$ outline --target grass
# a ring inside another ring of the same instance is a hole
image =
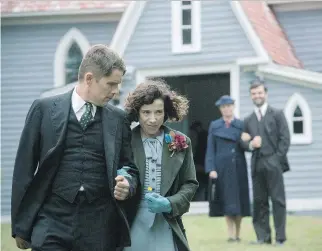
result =
[[[187,230],[188,238],[192,251],[224,251],[250,251],[254,250],[265,251],[273,250],[277,247],[268,246],[249,246],[249,241],[255,240],[255,236],[251,222],[251,218],[247,218],[243,221],[241,235],[242,243],[227,243],[226,226],[223,218],[210,218],[204,214],[199,216],[184,216],[184,223]],[[321,235],[322,231],[322,217],[289,216],[287,224],[287,232],[288,240],[285,246],[277,248],[280,250],[287,251],[322,251],[322,239]],[[15,241],[10,237],[10,224],[2,224],[1,251],[16,251],[20,249],[15,247]]]
[[[277,247],[265,245],[266,246],[253,246],[249,245],[250,241],[256,240],[255,234],[253,228],[250,217],[245,218],[242,223],[241,236],[242,241],[239,243],[227,243],[227,232],[224,218],[210,218],[204,215],[200,216],[188,216],[184,217],[184,224],[187,230],[187,236],[192,251],[213,251],[217,250],[222,251],[222,250],[229,251],[250,251],[255,250],[266,251],[277,249],[285,251],[322,251],[322,217],[287,216],[287,241],[283,247]],[[271,223],[273,222],[271,218]]]

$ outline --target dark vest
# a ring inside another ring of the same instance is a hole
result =
[[[271,146],[266,130],[265,132],[266,115],[265,113],[265,116],[259,122],[257,119],[258,133],[262,139],[262,145],[259,152],[260,154],[260,156],[269,156],[273,154],[274,154],[275,150],[272,145]]]
[[[94,120],[89,124],[85,131],[82,128],[72,108],[71,107],[69,118],[64,147],[64,153],[61,160],[60,165],[53,183],[52,192],[58,195],[72,204],[81,186],[84,187],[86,196],[89,202],[90,202],[99,197],[103,196],[110,195],[106,170],[106,163],[103,138],[101,114],[101,108],[97,108]]]

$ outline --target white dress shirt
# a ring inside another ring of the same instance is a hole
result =
[[[85,105],[86,102],[79,96],[76,90],[77,87],[75,87],[72,94],[72,107],[74,111],[78,121],[80,121],[81,118],[84,113],[86,108]],[[92,104],[93,109],[92,110],[92,114],[94,118],[97,108],[96,106]]]
[[[261,107],[255,107],[255,110],[254,111],[257,117],[258,121],[260,121],[265,115],[267,110],[268,104],[266,101]],[[251,140],[249,144],[249,149],[252,151],[255,149],[252,147]]]
[[[85,105],[86,102],[79,96],[76,90],[77,87],[75,87],[72,94],[72,107],[76,116],[78,121],[80,121],[81,118],[84,113],[86,108]],[[91,111],[94,118],[97,108],[96,106],[92,104],[93,110]],[[82,185],[79,190],[82,191],[84,191],[84,187]]]

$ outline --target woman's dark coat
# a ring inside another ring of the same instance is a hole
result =
[[[206,160],[205,164],[207,174],[211,171],[217,171],[218,177],[215,182],[215,194],[211,195],[214,191],[209,191],[210,207],[210,216],[221,216],[225,215],[232,216],[250,216],[250,206],[247,167],[244,150],[248,148],[246,144],[241,139],[241,134],[243,130],[243,124],[241,120],[235,119],[231,122],[230,126],[226,127],[224,120],[222,118],[212,122],[209,128],[207,145]]]

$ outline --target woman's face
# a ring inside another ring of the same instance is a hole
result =
[[[221,104],[220,109],[222,116],[227,117],[232,117],[234,113],[234,104],[224,104],[226,105],[222,105]]]
[[[160,132],[160,128],[163,124],[165,115],[164,106],[164,101],[161,99],[157,99],[151,104],[142,106],[139,111],[139,123],[140,123],[143,134],[147,137],[153,137],[157,136]]]

